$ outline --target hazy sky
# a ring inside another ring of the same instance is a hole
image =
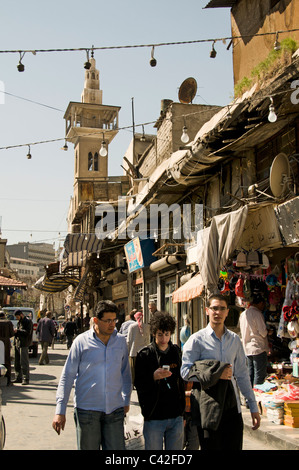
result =
[[[63,243],[67,228],[66,219],[70,199],[73,193],[74,163],[73,145],[69,143],[67,152],[61,151],[64,141],[36,144],[48,140],[64,139],[65,124],[63,115],[70,101],[80,101],[84,83],[86,51],[26,53],[22,61],[25,66],[24,73],[18,72],[19,53],[2,53],[7,50],[68,49],[115,46],[150,45],[159,43],[218,39],[231,36],[229,8],[203,9],[209,0],[152,0],[148,2],[141,0],[116,0],[112,2],[99,0],[69,0],[45,2],[35,0],[19,1],[1,1],[0,58],[0,220],[2,235],[11,244],[21,241]],[[159,117],[161,100],[166,98],[177,102],[179,85],[188,77],[194,77],[199,85],[194,104],[226,105],[231,101],[233,92],[232,53],[222,41],[216,41],[217,56],[214,60],[209,58],[212,42],[155,47],[156,68],[150,67],[151,47],[116,49],[95,51],[96,66],[100,71],[100,86],[103,91],[103,104],[120,106],[119,128],[132,125],[132,99],[133,97],[136,132],[143,130],[137,125],[154,121]],[[132,129],[120,130],[109,148],[109,176],[124,174],[121,166],[123,157],[132,137]],[[9,149],[3,147],[20,145],[34,143],[29,149],[33,159],[27,160],[28,146]],[[153,134],[157,132],[152,125],[147,125],[144,132]]]

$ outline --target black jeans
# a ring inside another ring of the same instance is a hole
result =
[[[243,440],[243,421],[241,413],[239,413],[237,407],[224,411],[218,428],[216,431],[204,431],[201,427],[197,427],[200,443],[201,450],[242,450]]]
[[[15,347],[15,368],[16,378],[18,379],[22,379],[22,378],[29,381],[29,354],[28,347]]]

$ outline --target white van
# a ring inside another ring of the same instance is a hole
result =
[[[36,332],[37,326],[37,316],[33,308],[25,307],[3,307],[2,310],[5,314],[7,319],[11,321],[12,322],[14,327],[16,327],[18,322],[14,314],[17,310],[21,310],[24,315],[25,316],[31,319],[33,324],[33,329],[32,342],[30,346],[29,347],[29,352],[32,352],[32,357],[37,357],[38,349],[38,340]]]

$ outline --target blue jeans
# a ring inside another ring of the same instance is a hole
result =
[[[163,440],[164,442],[164,450],[182,450],[184,442],[184,431],[183,418],[184,417],[180,416],[176,418],[157,420],[153,420],[145,421],[143,430],[145,443],[145,450],[163,450]]]
[[[75,408],[74,417],[76,425],[77,439],[77,444],[78,450],[98,450],[102,447],[102,450],[125,450],[124,431],[124,409],[120,408],[109,414],[98,411],[86,410]]]
[[[268,362],[267,358],[267,354],[268,353],[264,352],[263,353],[256,355],[247,356],[248,365],[250,378],[252,386],[265,383],[264,382],[267,375],[267,366]]]

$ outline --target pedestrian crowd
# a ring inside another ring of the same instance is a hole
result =
[[[58,434],[65,428],[67,403],[74,383],[74,416],[76,425],[77,447],[81,450],[125,450],[124,419],[129,410],[132,387],[136,390],[144,422],[143,431],[145,450],[198,450],[242,450],[243,424],[238,389],[244,395],[252,416],[252,429],[257,430],[260,424],[260,417],[252,386],[244,347],[239,336],[226,328],[224,323],[229,311],[227,298],[221,295],[214,295],[209,298],[206,310],[210,322],[207,327],[193,334],[186,321],[180,347],[172,343],[171,338],[175,331],[176,322],[170,314],[157,311],[155,304],[148,307],[151,313],[149,324],[144,323],[142,311],[132,311],[118,332],[116,327],[118,320],[118,307],[111,301],[100,301],[96,308],[91,328],[75,338],[67,358],[58,386],[56,400],[56,412],[51,425]]]
[[[149,305],[150,317],[149,323],[144,323],[143,311],[133,310],[117,331],[119,308],[110,300],[99,301],[88,327],[83,333],[77,319],[64,324],[69,353],[62,371],[56,394],[56,408],[52,426],[59,435],[65,428],[67,406],[71,391],[74,385],[74,416],[76,427],[77,446],[79,450],[125,450],[124,424],[126,415],[129,411],[132,388],[136,390],[144,422],[143,431],[145,450],[242,450],[243,423],[240,405],[239,390],[245,398],[252,417],[252,429],[257,430],[260,424],[260,416],[252,387],[256,380],[264,380],[264,351],[262,346],[265,342],[264,331],[260,323],[253,340],[246,335],[251,323],[261,322],[262,299],[257,299],[241,316],[242,339],[235,333],[227,329],[224,323],[229,311],[226,296],[215,294],[208,299],[206,310],[209,322],[206,327],[192,334],[186,316],[180,337],[180,347],[171,341],[177,325],[172,315],[157,310],[155,305]],[[32,333],[32,322],[19,311],[14,314],[19,320],[15,330],[0,312],[0,341],[3,337],[7,351],[7,340],[14,335],[16,382],[29,383],[28,347]],[[57,331],[50,311],[45,316],[39,320],[37,330],[42,350],[39,360],[40,365],[49,364],[48,350]],[[8,363],[7,371],[9,383],[11,369]]]

